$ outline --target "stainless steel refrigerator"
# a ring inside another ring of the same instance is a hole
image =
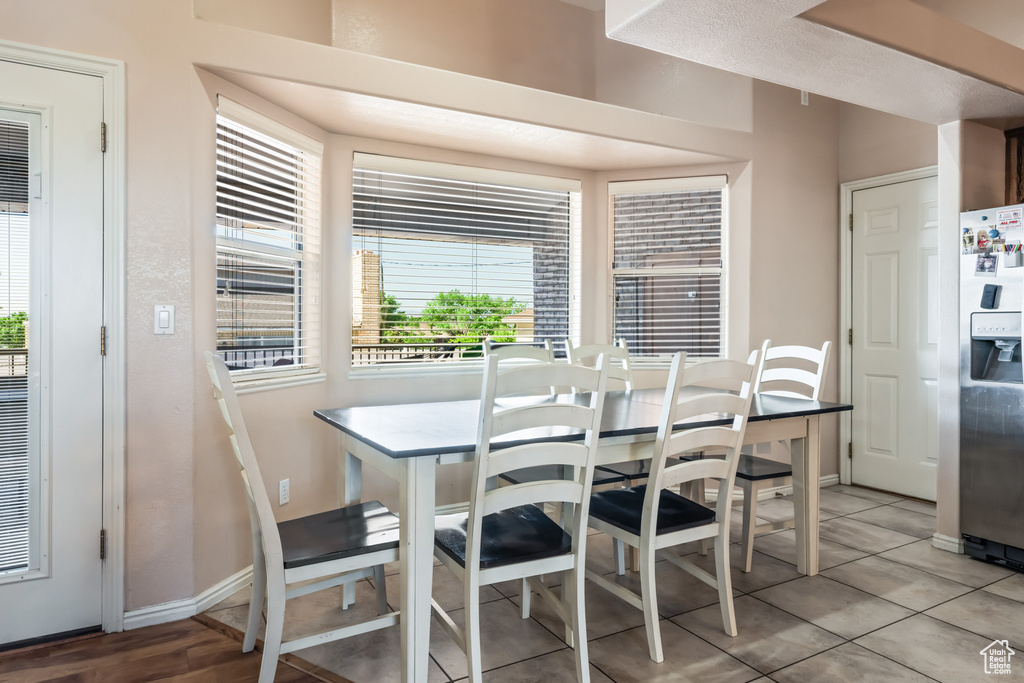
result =
[[[960,350],[960,518],[966,553],[980,559],[1001,563],[1024,570],[1024,376],[1021,341],[1024,271],[1021,248],[1024,237],[1024,204],[961,213]]]

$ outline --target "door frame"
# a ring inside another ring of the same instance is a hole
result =
[[[103,369],[103,525],[106,541],[106,554],[102,570],[102,628],[107,632],[122,631],[124,623],[124,573],[126,398],[126,261],[125,256],[126,234],[126,129],[125,62],[0,40],[0,60],[24,65],[56,69],[101,78],[103,85],[103,120],[106,125],[106,150],[103,161],[104,175],[103,201],[104,241],[103,307],[106,330],[106,358]]]
[[[852,316],[853,272],[852,255],[853,251],[851,222],[852,218],[853,192],[862,190],[938,176],[938,165],[916,169],[848,182],[841,184],[840,230],[841,238],[841,275],[839,344],[840,358],[840,402],[852,403],[852,351],[848,335],[853,326]],[[849,446],[852,441],[852,413],[846,411],[840,415],[840,482],[848,485],[852,483],[852,461]],[[843,442],[848,444],[847,450],[842,448]]]

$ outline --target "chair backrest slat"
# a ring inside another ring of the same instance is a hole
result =
[[[679,464],[667,467],[662,476],[662,487],[667,488],[677,486],[684,482],[705,479],[715,479],[722,480],[729,476],[730,463],[723,459],[713,458],[707,458],[693,461],[683,461]]]
[[[830,356],[831,342],[826,340],[821,348],[793,345],[771,347],[769,339],[763,367],[755,387],[755,392],[774,395],[804,398],[819,399],[824,382],[824,376]]]
[[[581,410],[581,406],[552,403],[546,405],[521,406],[512,407],[495,415],[491,431],[492,438],[513,432],[530,428],[539,429],[545,427],[572,427],[583,430],[589,425],[590,415],[586,410]]]
[[[730,426],[687,429],[674,432],[668,437],[671,441],[668,447],[673,455],[679,455],[693,452],[708,451],[714,452],[721,445],[723,441],[731,439],[735,430],[735,414]]]
[[[488,471],[491,476],[496,476],[519,469],[548,465],[554,462],[567,466],[585,466],[589,450],[580,442],[545,442],[541,444],[526,444],[498,450],[491,450]]]
[[[631,363],[627,345],[624,339],[617,340],[615,344],[591,344],[575,346],[571,340],[567,338],[564,342],[568,363],[576,365],[593,366],[599,356],[603,354],[610,359],[609,370],[609,378],[623,383],[626,390],[632,389],[633,380]]]
[[[488,493],[484,498],[482,513],[485,516],[489,514],[514,507],[535,504],[539,501],[550,503],[577,503],[582,495],[583,485],[577,481],[542,480],[537,482],[532,482],[509,486],[500,487]]]
[[[553,362],[555,357],[551,340],[546,340],[538,346],[524,343],[495,343],[486,338],[483,343],[483,347],[485,358],[493,355],[503,360],[531,360],[541,362]]]
[[[744,397],[737,395],[725,393],[708,393],[679,399],[675,412],[676,422],[717,413],[736,414],[741,411],[745,401]],[[709,388],[703,385],[698,385],[704,388]]]
[[[553,346],[551,340],[545,340],[540,346],[520,343],[495,344],[489,339],[485,339],[483,343],[484,354],[485,358],[495,357],[499,360],[515,364],[520,364],[544,367],[555,361]],[[552,384],[536,383],[532,374],[526,373],[522,379],[515,379],[524,385],[528,385],[530,390],[525,389],[515,392],[501,388],[497,389],[499,395],[548,395],[553,397],[559,392],[559,386]]]

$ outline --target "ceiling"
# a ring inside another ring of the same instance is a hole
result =
[[[963,119],[976,120],[1004,130],[1024,125],[1024,13],[1018,0],[709,0],[606,0],[606,29],[611,38],[717,68],[933,124],[940,124]]]

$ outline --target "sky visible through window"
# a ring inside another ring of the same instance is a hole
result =
[[[381,252],[382,290],[397,299],[405,313],[412,315],[422,315],[425,304],[437,294],[457,289],[463,293],[477,293],[506,298],[512,297],[526,308],[532,307],[533,248],[490,244],[480,248],[487,251],[487,258],[480,258],[470,244],[447,241],[376,237],[363,241],[364,248]]]

